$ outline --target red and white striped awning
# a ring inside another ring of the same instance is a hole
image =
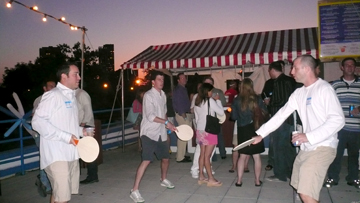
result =
[[[318,48],[317,27],[307,28],[262,32],[241,34],[207,39],[170,44],[151,46],[122,65],[121,68],[142,69],[154,68],[159,69],[195,68],[211,67],[215,65],[220,67],[225,66],[230,66],[243,65],[249,62],[253,64],[268,64],[274,61],[281,60],[287,60],[291,63],[298,55],[310,54],[318,59]]]

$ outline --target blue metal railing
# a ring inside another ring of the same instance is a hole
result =
[[[19,174],[24,175],[26,170],[38,167],[38,161],[34,161],[30,163],[25,164],[25,160],[33,158],[37,160],[39,153],[38,149],[35,144],[24,146],[24,140],[31,140],[34,138],[26,132],[24,135],[22,125],[19,125],[18,130],[19,138],[11,138],[3,140],[0,140],[0,148],[5,149],[1,146],[7,145],[11,143],[20,144],[20,146],[18,147],[0,152],[0,178],[6,176],[13,174]],[[117,119],[112,118],[110,124],[109,121],[108,116],[111,111],[116,112],[121,112],[121,108],[117,108],[115,109],[110,109],[98,110],[94,111],[94,115],[96,119],[101,118],[103,118],[98,120],[106,121],[108,122],[101,122],[101,128],[103,133],[105,129],[107,134],[110,127],[121,127],[122,121],[121,116]],[[9,171],[2,170],[2,166],[20,161],[20,166],[17,165],[12,168],[11,172]],[[0,124],[15,123],[20,119],[8,119],[6,120],[0,120]],[[123,109],[126,113],[131,107],[127,107]],[[102,117],[101,114],[106,114]],[[11,133],[14,134],[15,130]],[[0,135],[1,136],[5,135]]]

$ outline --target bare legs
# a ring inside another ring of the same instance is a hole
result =
[[[307,195],[299,193],[300,196],[302,201],[305,203],[318,203],[318,201],[317,201],[311,197]]]
[[[215,147],[215,145],[200,145],[200,149],[199,166],[199,180],[203,180],[206,179],[204,175],[203,168],[205,167],[207,175],[208,175],[208,180],[210,183],[214,183],[218,182],[214,177],[212,174],[211,164],[210,161],[211,156]]]
[[[244,171],[245,166],[247,166],[247,163],[250,157],[250,155],[242,154],[241,153],[237,163],[237,173],[238,175],[237,184],[241,184],[242,182],[242,178]],[[261,167],[261,163],[260,154],[254,154],[252,156],[254,160],[254,166],[255,180],[255,184],[258,185],[260,184]]]
[[[238,160],[239,155],[238,151],[233,151],[232,154],[232,166],[230,170],[228,171],[236,170],[237,167],[236,167]]]

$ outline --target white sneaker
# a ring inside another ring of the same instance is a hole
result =
[[[146,201],[144,200],[139,192],[139,190],[135,190],[134,192],[131,188],[130,197],[135,203],[141,203]]]
[[[190,171],[190,172],[192,176],[192,178],[196,179],[200,178],[199,177],[197,169],[196,171]]]
[[[164,179],[161,183],[160,185],[169,189],[173,189],[175,187],[168,179]]]

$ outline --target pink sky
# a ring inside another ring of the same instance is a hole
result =
[[[216,0],[153,0],[149,1],[133,0],[109,0],[105,1],[91,0],[63,0],[59,1],[39,0],[18,0],[29,6],[37,5],[40,11],[58,18],[65,16],[68,22],[80,26],[85,26],[88,30],[85,44],[95,49],[105,44],[115,44],[115,67],[119,68],[121,64],[128,60],[151,45],[165,44],[230,35],[263,31],[311,27],[317,27],[317,0],[224,0],[220,1]],[[1,0],[0,11],[0,75],[5,67],[13,68],[17,62],[25,62],[34,61],[39,54],[39,47],[54,46],[65,43],[71,46],[81,40],[81,31],[71,31],[67,26],[52,19],[48,19],[47,23],[41,22],[42,16],[17,4],[13,4],[11,9],[6,8],[6,0]]]

